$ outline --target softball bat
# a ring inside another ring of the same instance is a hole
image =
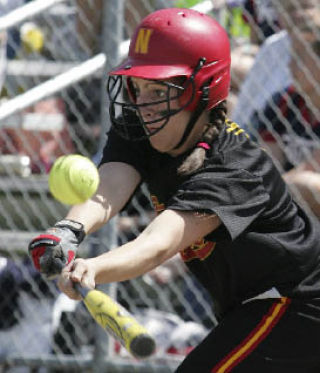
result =
[[[149,357],[154,353],[156,345],[154,339],[149,333],[146,328],[139,323],[126,309],[106,294],[98,290],[92,290],[81,287],[78,283],[74,288],[80,293],[89,312],[97,323],[108,333],[121,343],[135,358],[141,359]]]

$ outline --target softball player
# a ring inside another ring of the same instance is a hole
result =
[[[159,265],[177,253],[207,289],[213,298],[219,324],[186,358],[176,372],[253,373],[308,373],[320,371],[320,228],[317,222],[312,221],[292,198],[283,180],[266,152],[253,142],[237,124],[229,121],[226,116],[226,103],[230,80],[230,48],[226,31],[212,18],[192,10],[171,8],[156,11],[145,18],[137,28],[131,42],[128,59],[109,74],[108,88],[112,125],[100,167],[101,182],[95,197],[83,204],[72,207],[64,220],[31,242],[29,250],[36,267],[48,276],[54,276],[63,269],[59,281],[60,289],[74,299],[80,299],[73,287],[73,281],[92,288],[97,284],[126,280],[143,274]],[[96,258],[73,260],[78,245],[85,235],[99,228],[120,211],[142,181],[147,183],[158,215],[136,239]]]

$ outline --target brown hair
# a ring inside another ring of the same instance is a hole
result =
[[[178,169],[178,175],[189,175],[201,168],[204,162],[206,156],[206,152],[210,147],[212,142],[219,134],[223,127],[224,127],[227,113],[227,101],[223,101],[215,107],[210,111],[209,116],[210,121],[205,129],[201,138],[198,142],[196,147],[180,166]]]

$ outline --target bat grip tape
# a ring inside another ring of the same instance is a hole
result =
[[[81,298],[85,298],[88,293],[90,290],[90,289],[82,287],[79,283],[75,283],[74,286],[75,290],[80,293],[80,295],[83,297]]]

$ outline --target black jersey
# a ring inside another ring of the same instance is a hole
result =
[[[268,155],[260,146],[250,140],[244,132],[234,123],[227,121],[224,129],[213,142],[203,167],[189,177],[178,176],[176,170],[190,152],[177,157],[160,153],[153,149],[148,141],[138,142],[131,142],[121,139],[111,130],[102,162],[117,161],[128,163],[137,169],[148,186],[155,208],[159,212],[165,208],[184,211],[204,212],[218,215],[222,223],[219,228],[188,248],[182,248],[181,256],[188,267],[209,291],[215,302],[215,308],[221,316],[236,305],[273,287],[283,296],[302,298],[320,297],[320,228],[318,222],[311,220],[293,200],[281,176]]]

